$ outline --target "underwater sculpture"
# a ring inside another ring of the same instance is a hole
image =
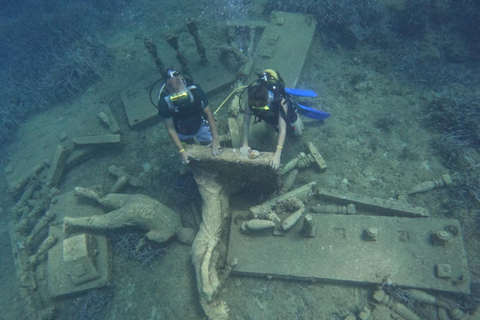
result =
[[[192,261],[195,269],[197,281],[197,287],[200,298],[200,303],[209,320],[224,320],[228,319],[228,308],[224,301],[216,299],[216,295],[220,289],[223,283],[236,263],[235,261],[229,262],[223,275],[217,272],[217,263],[219,260],[219,250],[222,234],[225,230],[229,216],[229,203],[230,189],[219,182],[216,175],[204,170],[194,170],[194,176],[197,183],[203,200],[202,213],[202,222],[199,230],[193,242],[191,251]]]
[[[147,232],[140,242],[137,248],[142,246],[145,242],[145,238],[158,243],[164,243],[176,235],[182,243],[190,243],[193,238],[193,233],[190,229],[181,227],[181,221],[179,215],[158,201],[145,195],[139,194],[117,194],[111,193],[104,196],[95,191],[85,188],[77,187],[75,190],[75,195],[93,200],[108,210],[113,210],[105,214],[77,218],[65,216],[64,227],[65,232],[78,228],[96,230],[113,230],[124,227],[137,227]]]

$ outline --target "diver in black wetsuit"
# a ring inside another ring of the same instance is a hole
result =
[[[275,128],[278,133],[278,137],[275,154],[270,164],[273,169],[278,169],[280,166],[281,155],[287,132],[297,135],[301,135],[303,131],[303,123],[297,113],[296,108],[285,91],[284,82],[278,73],[270,69],[266,69],[258,80],[248,87],[248,107],[244,114],[243,127],[243,139],[242,146],[240,150],[242,154],[247,155],[250,150],[248,141],[249,128],[252,114],[256,117],[256,122],[260,121],[264,121]]]

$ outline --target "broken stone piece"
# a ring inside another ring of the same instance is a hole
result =
[[[328,167],[327,166],[323,158],[316,147],[310,142],[309,142],[305,144],[307,145],[306,146],[309,150],[320,170],[324,170]]]
[[[271,228],[275,228],[276,223],[270,220],[258,219],[253,219],[248,221],[244,221],[241,226],[241,231],[243,232],[254,231],[263,230]]]
[[[316,194],[316,188],[317,184],[315,181],[307,184],[284,194],[280,196],[265,202],[264,203],[250,208],[250,213],[251,211],[253,217],[258,217],[267,214],[271,212],[273,207],[279,203],[295,198],[301,201],[306,202],[311,197]]]
[[[104,104],[101,108],[101,112],[97,115],[100,121],[106,125],[112,134],[116,134],[120,132],[120,127],[111,109],[108,105]]]
[[[126,182],[132,186],[135,187],[139,187],[143,186],[139,179],[133,177],[122,169],[114,165],[111,165],[108,169],[109,172],[114,175],[120,180],[121,179],[125,179],[126,177]],[[119,181],[116,182],[119,183]],[[112,193],[114,192],[113,190]]]
[[[293,213],[282,223],[281,228],[282,231],[286,231],[292,228],[298,221],[302,215],[304,208],[303,203],[301,207],[301,208],[296,211]]]
[[[42,243],[38,249],[36,254],[30,257],[30,261],[29,261],[31,266],[35,267],[40,263],[42,262],[43,254],[47,252],[47,251],[55,245],[58,240],[59,239],[52,235],[49,235]]]
[[[97,116],[101,122],[105,124],[109,129],[110,127],[110,121],[108,117],[105,113],[106,112],[101,111]]]
[[[298,173],[298,169],[294,169],[287,174],[284,180],[282,187],[280,191],[280,194],[284,194],[290,190],[295,182]]]
[[[30,180],[34,176],[39,174],[43,169],[49,165],[49,161],[47,160],[43,160],[42,162],[31,169],[31,171],[22,177],[18,179],[12,183],[10,188],[11,192],[15,194],[21,191]]]
[[[430,181],[425,181],[417,184],[412,187],[408,192],[408,194],[422,193],[425,192],[435,189],[450,185],[453,181],[449,174],[444,174],[438,179]]]

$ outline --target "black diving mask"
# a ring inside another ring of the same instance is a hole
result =
[[[262,106],[252,106],[252,109],[261,110],[270,110],[270,108],[271,104],[274,99],[274,93],[272,91],[268,91],[268,101],[266,105]]]
[[[170,69],[166,71],[168,72],[167,73],[169,78],[174,77],[180,77],[183,75],[180,72]]]

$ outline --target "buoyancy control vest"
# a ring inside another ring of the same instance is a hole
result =
[[[291,101],[285,90],[284,81],[278,73],[270,69],[266,69],[256,84],[254,83],[248,90],[249,97],[257,87],[262,86],[266,88],[269,94],[267,105],[260,107],[250,106],[250,109],[256,118],[254,122],[264,121],[274,127],[278,132],[278,120],[279,112],[287,124],[287,131],[293,131],[292,125],[297,119],[296,105]],[[282,100],[285,99],[287,106],[287,113],[282,106]]]
[[[188,135],[194,134],[198,132],[204,120],[203,115],[203,110],[206,106],[205,101],[202,97],[204,95],[202,90],[194,85],[190,85],[184,92],[177,94],[166,94],[163,99],[168,107],[168,111],[172,117],[176,131],[181,134]]]

